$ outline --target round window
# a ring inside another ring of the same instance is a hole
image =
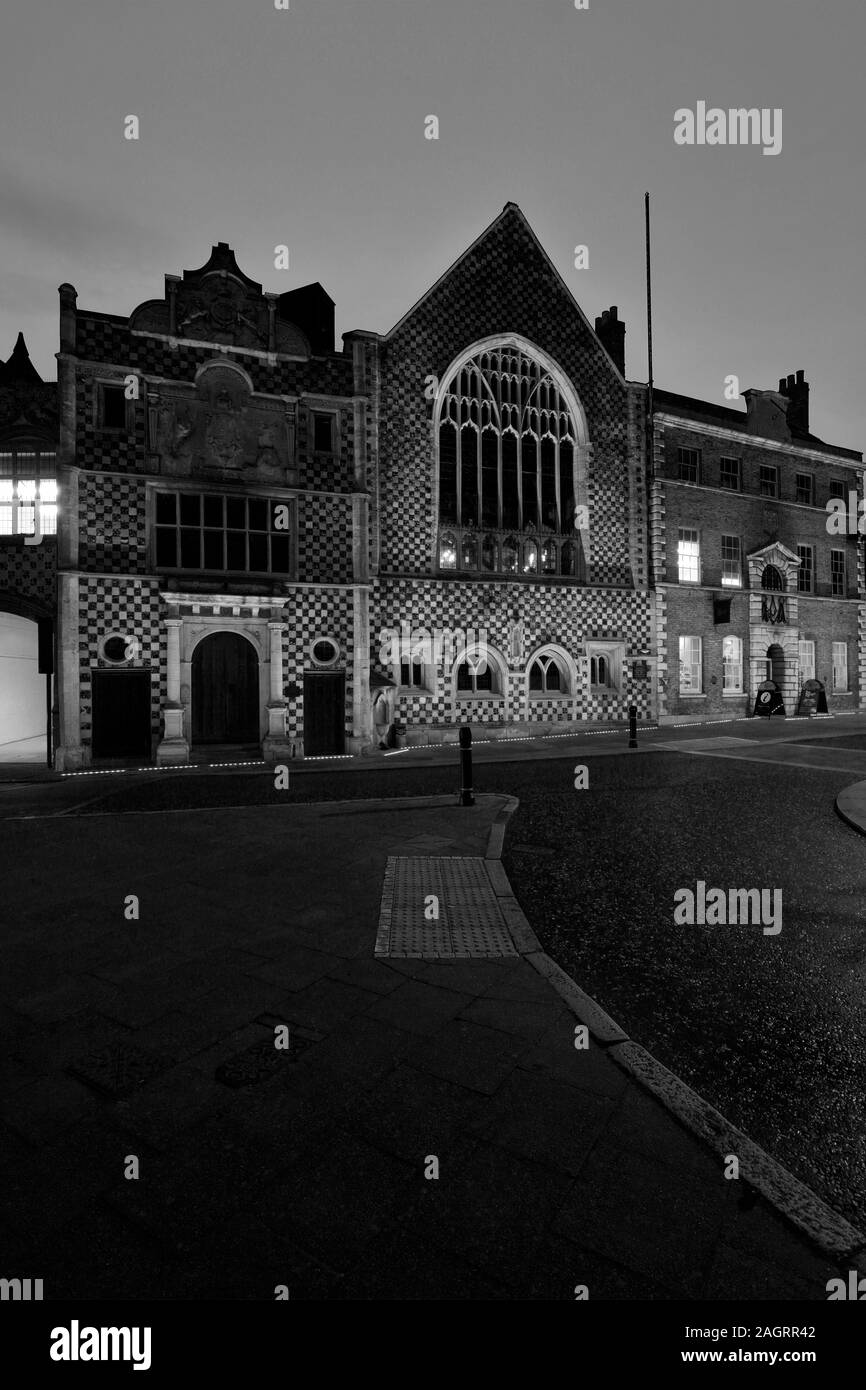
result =
[[[311,654],[315,662],[321,665],[333,664],[339,657],[339,649],[336,643],[328,638],[321,638],[314,642],[311,649]]]
[[[113,636],[106,639],[103,644],[103,654],[105,659],[112,662],[122,662],[126,660],[127,644],[127,639],[121,636]]]

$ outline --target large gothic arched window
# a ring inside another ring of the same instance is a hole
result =
[[[553,374],[528,349],[506,342],[477,351],[454,370],[441,391],[438,415],[439,499],[438,568],[522,574],[527,577],[569,575],[583,579],[585,567],[580,535],[575,529],[575,464],[579,430],[575,415]]]

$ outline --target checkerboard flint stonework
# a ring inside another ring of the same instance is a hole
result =
[[[304,682],[308,673],[342,673],[345,698],[341,723],[349,752],[376,746],[369,677],[401,678],[379,649],[385,630],[469,630],[486,635],[494,689],[473,696],[457,688],[456,663],[426,665],[419,685],[388,689],[392,718],[406,723],[416,743],[466,721],[495,734],[624,720],[632,703],[643,720],[673,712],[679,611],[670,584],[673,464],[666,456],[672,427],[656,423],[652,471],[647,468],[647,391],[623,377],[614,333],[594,332],[516,205],[510,205],[388,334],[355,331],[333,346],[333,305],[319,285],[270,297],[238,267],[231,249],[221,242],[201,269],[166,278],[165,293],[124,317],[78,309],[75,289],[61,286],[59,383],[42,383],[0,364],[0,440],[21,434],[22,421],[56,444],[60,487],[59,535],[34,548],[13,537],[0,543],[0,600],[14,611],[58,613],[59,767],[87,767],[93,756],[92,672],[122,665],[151,673],[150,735],[157,761],[171,726],[174,762],[191,736],[190,666],[195,642],[222,629],[248,636],[258,655],[259,725],[267,757],[307,752],[304,738],[321,737],[322,711],[303,703],[338,684]],[[577,472],[589,514],[586,574],[579,579],[441,572],[437,564],[438,464],[430,381],[445,385],[456,359],[491,342],[528,344],[575,397],[583,428]],[[158,567],[153,493],[168,490],[262,497],[289,504],[290,567],[280,573],[223,573]],[[854,708],[866,683],[866,583],[862,555],[851,562],[852,588],[844,615],[826,598],[826,650],[859,612],[859,652],[848,660],[858,688],[847,697]],[[742,431],[744,415],[669,396],[666,410],[688,415],[687,432],[705,418]],[[562,693],[529,691],[529,670],[537,653],[554,654],[562,672]],[[133,376],[139,396],[126,404],[124,428],[103,418],[104,388]],[[590,683],[591,657],[616,649],[616,679],[608,689]],[[118,634],[139,643],[126,661],[107,659],[103,642]],[[317,411],[334,418],[330,446],[314,426]],[[831,448],[851,472],[859,456]],[[707,591],[693,611],[712,610]]]

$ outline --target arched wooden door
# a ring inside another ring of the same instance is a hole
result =
[[[259,739],[259,690],[257,653],[252,643],[240,634],[232,632],[216,632],[202,639],[194,649],[192,667],[192,740],[194,744],[229,744],[256,743]]]

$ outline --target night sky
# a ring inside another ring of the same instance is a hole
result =
[[[4,9],[0,71],[2,269],[0,273],[0,356],[7,357],[20,327],[42,375],[55,377],[60,282],[74,283],[82,306],[122,314],[163,292],[164,274],[200,266],[217,240],[231,242],[243,270],[277,292],[319,279],[336,302],[338,333],[359,327],[385,333],[510,200],[518,202],[590,320],[614,302],[627,325],[626,375],[646,379],[643,194],[652,194],[656,384],[723,404],[724,377],[735,372],[741,387],[776,388],[779,377],[803,368],[812,387],[812,431],[835,444],[864,448],[864,120],[860,69],[866,38],[863,0],[591,0],[588,13],[563,0],[296,0],[287,13],[264,0],[12,0]],[[760,147],[677,147],[673,112],[703,101],[711,106],[783,109],[783,148],[777,157],[764,156]],[[289,245],[290,270],[274,270],[274,246]],[[126,115],[140,117],[140,140],[123,139]],[[573,268],[575,245],[589,246],[589,270]],[[440,118],[440,140],[424,139],[425,116]]]

